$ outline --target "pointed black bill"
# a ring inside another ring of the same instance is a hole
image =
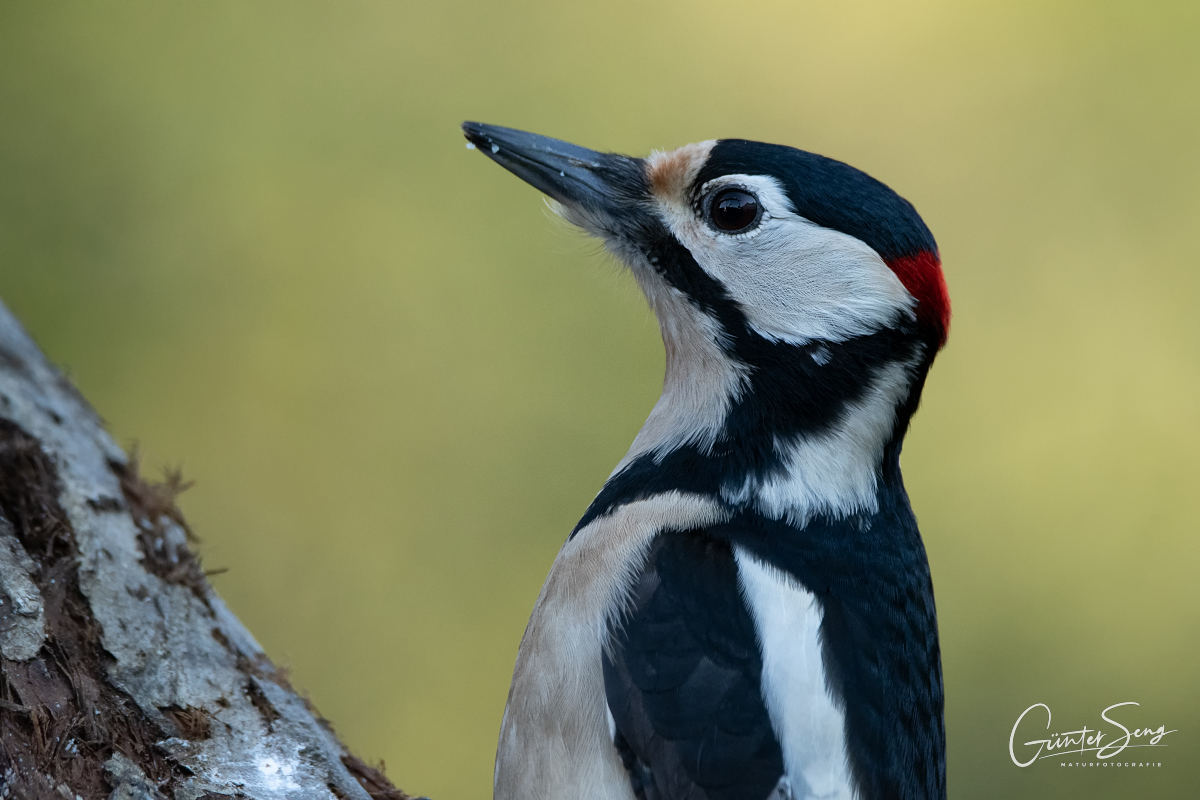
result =
[[[467,140],[485,155],[539,190],[562,203],[579,206],[587,210],[619,216],[621,211],[646,196],[646,184],[641,159],[594,151],[563,141],[514,129],[465,121],[461,127]]]

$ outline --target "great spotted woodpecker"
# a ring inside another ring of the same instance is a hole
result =
[[[933,359],[947,338],[950,308],[935,239],[911,205],[879,181],[843,163],[790,147],[733,139],[702,142],[642,159],[602,153],[522,131],[468,122],[462,126],[470,145],[549,196],[560,215],[598,237],[630,268],[658,318],[667,355],[663,393],[638,435],[563,546],[547,578],[521,643],[500,735],[494,789],[496,800],[761,800],[945,798],[943,691],[933,591],[926,553],[903,485],[899,460],[902,442]]]

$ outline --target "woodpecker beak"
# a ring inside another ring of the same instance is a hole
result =
[[[472,122],[463,122],[462,130],[469,143],[497,163],[545,194],[565,205],[611,217],[619,217],[628,212],[631,205],[646,197],[646,183],[641,159],[590,150],[567,142],[518,130]]]

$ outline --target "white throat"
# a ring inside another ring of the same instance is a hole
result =
[[[614,475],[636,458],[648,452],[660,457],[680,447],[694,445],[704,452],[711,448],[722,428],[729,409],[742,393],[749,370],[747,366],[730,358],[720,346],[725,335],[716,322],[693,305],[683,293],[657,276],[650,265],[637,264],[634,273],[659,322],[665,349],[665,370],[663,392],[624,458],[614,470]]]

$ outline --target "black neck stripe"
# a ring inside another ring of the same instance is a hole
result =
[[[775,443],[827,432],[841,419],[847,406],[862,399],[878,371],[889,364],[914,360],[921,345],[908,331],[888,329],[844,342],[822,344],[829,351],[821,365],[810,356],[811,346],[799,346],[769,341],[751,334],[758,341],[741,343],[739,350],[753,350],[748,384],[729,411],[714,445],[706,451],[691,443],[664,454],[647,453],[639,456],[606,483],[572,533],[621,505],[671,490],[721,497],[721,489],[782,475],[787,466]],[[888,448],[898,454],[903,434],[916,405],[927,365],[916,365],[907,397],[896,411],[897,419]]]

